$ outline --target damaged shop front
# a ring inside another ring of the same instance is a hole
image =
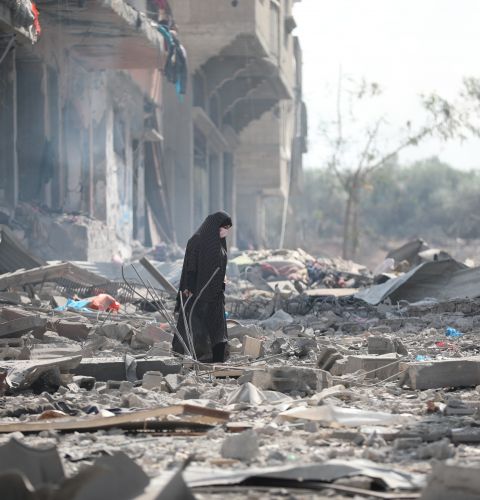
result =
[[[35,32],[35,16],[27,29],[19,20],[19,15],[11,10],[9,2],[0,2],[1,12],[11,12],[9,22],[0,23],[0,104],[0,222],[9,224],[20,238],[38,255],[44,258],[109,261],[114,257],[125,258],[130,256],[135,243],[150,244],[168,211],[150,205],[151,195],[144,179],[158,178],[160,168],[150,152],[161,137],[162,118],[158,111],[162,101],[162,69],[168,59],[164,37],[146,16],[123,2],[91,0],[73,5],[42,1],[37,4],[42,33]]]

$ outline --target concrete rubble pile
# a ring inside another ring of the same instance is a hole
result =
[[[0,485],[2,499],[67,499],[276,498],[280,496],[342,498],[479,498],[480,438],[480,298],[466,295],[439,301],[428,296],[417,302],[384,300],[375,305],[356,297],[357,289],[371,290],[374,276],[360,266],[339,260],[315,259],[300,251],[251,251],[231,258],[227,291],[228,326],[231,357],[225,365],[205,365],[171,354],[170,347],[174,333],[165,311],[173,312],[176,271],[169,278],[159,270],[168,268],[145,261],[130,270],[118,271],[118,281],[108,280],[99,265],[31,263],[30,269],[7,269],[0,276]]]

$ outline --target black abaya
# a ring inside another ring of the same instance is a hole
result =
[[[224,362],[228,356],[228,341],[224,305],[224,281],[227,262],[226,239],[221,239],[219,233],[220,227],[231,226],[232,222],[229,215],[224,212],[209,215],[187,244],[179,290],[179,294],[188,290],[193,294],[187,302],[186,295],[182,295],[184,305],[186,302],[185,313],[187,326],[191,323],[194,348],[197,359],[206,362]],[[187,338],[184,318],[181,307],[180,295],[178,295],[176,310],[179,314],[177,327],[188,348],[191,350]],[[172,346],[173,350],[181,354],[185,352],[181,343],[175,336]]]

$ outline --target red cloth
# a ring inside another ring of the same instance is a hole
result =
[[[91,309],[110,312],[111,311],[119,311],[120,307],[120,303],[119,303],[111,296],[107,294],[102,293],[92,298],[92,299],[88,306]]]
[[[33,23],[35,28],[36,34],[39,35],[41,34],[41,26],[39,20],[39,12],[34,2],[31,3],[32,7],[32,12],[34,15],[34,23]]]

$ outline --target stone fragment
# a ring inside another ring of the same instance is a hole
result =
[[[271,367],[266,370],[255,370],[248,372],[237,380],[240,384],[250,382],[257,387],[264,390],[272,390],[282,392],[290,392],[294,391],[303,392],[316,392],[331,386],[331,374],[322,370],[303,367],[286,366],[282,367]]]
[[[264,343],[262,340],[250,337],[246,335],[243,340],[243,354],[252,358],[258,358],[264,355],[265,350],[264,349]]]
[[[441,462],[433,464],[432,473],[428,479],[428,483],[421,496],[421,500],[451,500],[455,499],[470,500],[478,500],[480,497],[480,476],[478,467],[464,467],[453,465],[448,465]]]
[[[82,388],[88,391],[92,390],[95,386],[96,380],[94,377],[86,376],[73,376],[73,382],[80,388]]]
[[[111,339],[120,341],[121,342],[128,341],[133,334],[132,327],[126,323],[108,323],[99,327],[94,331],[99,335],[101,335]]]
[[[395,450],[405,450],[418,447],[423,444],[421,443],[423,442],[422,438],[396,438],[393,443],[393,446]]]
[[[242,343],[239,339],[235,338],[231,339],[230,339],[228,343],[229,343],[230,352],[233,353],[240,353],[243,351],[243,347]]]
[[[399,362],[394,361],[400,357],[394,352],[393,354],[386,354],[378,356],[372,355],[350,356],[347,359],[347,363],[345,369],[345,373],[353,373],[360,370],[367,372],[366,378],[377,378],[381,380],[393,376],[399,372]]]
[[[160,372],[154,371],[149,371],[144,374],[142,382],[142,387],[150,390],[156,388],[162,388],[167,387],[163,376]]]
[[[173,338],[173,334],[169,332],[157,325],[153,324],[146,326],[135,333],[134,338],[136,343],[141,343],[152,346],[156,343],[163,342],[167,342],[171,344]]]
[[[368,354],[373,355],[380,355],[390,353],[396,353],[396,348],[392,339],[388,337],[380,336],[369,336],[368,339]]]
[[[170,392],[175,392],[179,389],[181,384],[184,380],[184,377],[178,374],[167,374],[164,378],[165,381],[168,389]]]
[[[451,458],[455,456],[455,449],[448,439],[442,439],[442,440],[431,443],[426,444],[417,449],[416,455],[418,459],[423,460],[429,459],[444,460]]]
[[[242,461],[250,461],[257,455],[259,450],[257,433],[253,430],[248,430],[241,433],[232,435],[226,437],[222,444],[221,451],[222,458],[227,458],[236,459]]]
[[[331,346],[328,346],[323,349],[320,352],[317,359],[317,367],[323,370],[329,371],[334,365],[337,360],[343,359],[343,355],[339,353],[335,347]]]
[[[265,329],[275,331],[293,323],[294,320],[293,317],[281,309],[276,312],[269,318],[258,323]]]
[[[192,399],[197,399],[201,398],[202,394],[200,390],[199,389],[195,387],[187,386],[188,387],[183,387],[176,392],[176,396],[181,399],[185,400]]]
[[[399,370],[401,371],[406,370],[401,382],[415,390],[421,390],[448,387],[456,388],[463,387],[472,387],[480,384],[480,356],[475,357],[461,358],[434,361],[407,363],[400,363]]]

